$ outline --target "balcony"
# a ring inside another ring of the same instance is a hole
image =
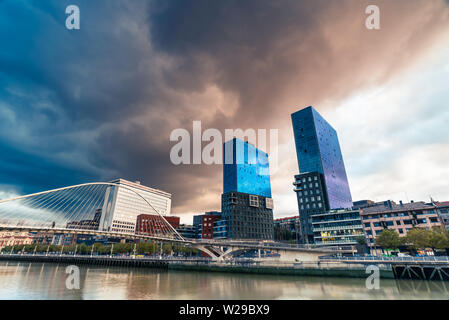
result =
[[[345,240],[330,240],[328,241],[315,241],[315,245],[319,246],[320,245],[340,245],[357,244],[357,241]]]
[[[360,221],[360,218],[356,217],[352,218],[336,219],[329,220],[313,221],[312,220],[312,224],[327,223],[336,223],[343,222],[356,221]]]
[[[312,228],[313,232],[324,231],[342,230],[355,229],[362,229],[362,225],[347,225],[349,226],[344,226],[328,227],[316,228]]]

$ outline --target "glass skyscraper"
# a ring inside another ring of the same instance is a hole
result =
[[[335,129],[311,106],[291,114],[299,169],[300,173],[317,172],[321,174],[324,180],[324,189],[327,202],[326,209],[339,209],[352,207],[352,199],[337,134]]]
[[[224,143],[224,157],[223,180],[223,194],[231,191],[244,193],[271,198],[271,188],[269,171],[268,154],[258,149],[254,146],[237,138],[235,138]]]

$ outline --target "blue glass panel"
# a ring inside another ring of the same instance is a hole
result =
[[[324,175],[325,185],[330,209],[347,208],[352,207],[352,200],[344,164],[336,131],[313,107],[308,107],[292,114],[292,119],[299,169],[301,173],[310,172],[319,172]]]
[[[224,143],[224,156],[225,162],[223,166],[223,194],[232,191],[245,193],[267,197],[271,197],[271,187],[269,171],[268,154],[248,143],[236,138]]]

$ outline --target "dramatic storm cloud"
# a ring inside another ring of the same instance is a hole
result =
[[[170,161],[170,132],[177,128],[191,129],[193,120],[201,120],[203,128],[280,129],[279,169],[272,176],[275,215],[296,214],[296,206],[291,183],[297,167],[289,113],[312,104],[334,125],[339,133],[354,197],[389,197],[405,188],[410,195],[423,198],[432,192],[449,199],[449,180],[439,181],[436,188],[429,178],[438,178],[447,166],[445,161],[448,131],[435,116],[436,112],[446,112],[447,55],[439,56],[449,45],[449,12],[447,0],[376,1],[381,13],[381,30],[365,29],[365,7],[373,1],[286,0],[156,1],[81,0],[59,1],[1,0],[0,5],[0,180],[3,190],[24,193],[89,181],[109,180],[120,177],[172,192],[174,213],[185,214],[220,208],[222,173],[220,165],[173,165]],[[65,27],[65,7],[77,3],[81,12],[81,29],[69,31]],[[437,88],[417,97],[417,92],[428,80]],[[415,158],[398,149],[414,151]],[[428,169],[417,172],[418,165]],[[407,84],[412,74],[417,78]],[[395,138],[400,144],[390,145]],[[431,70],[443,70],[438,75]]]

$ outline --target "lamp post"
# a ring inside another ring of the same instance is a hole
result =
[[[163,252],[162,248],[163,244],[164,243],[160,242],[160,251],[159,258],[161,261],[162,258],[162,254]]]

